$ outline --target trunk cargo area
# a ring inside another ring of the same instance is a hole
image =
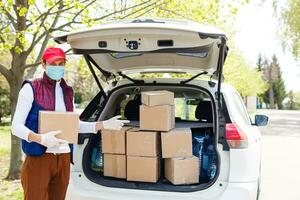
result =
[[[218,176],[218,169],[219,163],[218,154],[216,150],[216,143],[217,139],[215,133],[213,117],[214,115],[213,100],[208,92],[193,88],[179,88],[160,86],[162,87],[155,87],[155,90],[161,89],[170,91],[174,93],[174,105],[169,106],[175,110],[171,116],[174,120],[173,125],[163,126],[158,130],[151,130],[153,133],[152,142],[157,141],[154,145],[160,150],[144,151],[135,150],[138,145],[134,146],[130,140],[126,141],[126,131],[118,136],[125,138],[124,145],[132,145],[124,149],[117,152],[111,150],[107,152],[102,140],[105,134],[92,135],[83,153],[83,170],[88,179],[98,184],[109,187],[149,190],[185,192],[196,191],[204,189],[212,185]],[[152,87],[140,87],[137,93],[136,87],[119,90],[110,96],[101,115],[110,116],[121,114],[122,118],[130,120],[130,123],[125,125],[124,130],[128,131],[133,130],[144,131],[139,129],[141,125],[141,112],[140,108],[144,107],[141,91],[154,91]],[[191,136],[184,143],[182,138],[173,141],[174,144],[170,143],[168,147],[164,138],[168,134],[174,134],[171,130],[183,130]],[[185,144],[191,150],[179,156],[170,155],[165,148],[177,148],[175,147]],[[110,170],[104,170],[105,166],[110,166]],[[111,106],[116,109],[106,109]],[[158,100],[153,99],[153,104]],[[156,107],[161,105],[150,105]],[[150,103],[149,98],[146,102]],[[116,145],[114,141],[112,144]],[[112,167],[116,165],[119,167]]]

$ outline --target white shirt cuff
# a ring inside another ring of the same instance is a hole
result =
[[[97,133],[96,128],[96,123],[98,122],[91,122],[79,121],[79,133]]]

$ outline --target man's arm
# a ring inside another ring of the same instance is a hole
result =
[[[32,106],[33,100],[34,99],[33,95],[33,91],[29,83],[26,83],[21,89],[18,96],[18,99],[16,108],[12,123],[12,128],[11,126],[12,133],[16,136],[29,142],[33,141],[36,142],[41,143],[41,136],[33,132],[28,128],[25,126],[25,122],[28,115]]]
[[[97,122],[91,122],[79,121],[79,133],[97,133],[97,131],[103,129],[103,123],[101,121]]]

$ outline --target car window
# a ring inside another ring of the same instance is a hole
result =
[[[181,119],[182,120],[198,121],[197,120],[195,116],[195,112],[198,102],[198,101],[193,99],[179,98],[175,98],[175,115],[176,117]]]
[[[249,116],[244,103],[242,99],[238,93],[236,92],[234,92],[233,95],[233,99],[235,107],[237,111],[241,117],[241,118],[245,123],[246,124],[250,125],[251,124],[249,118]]]
[[[192,96],[177,94],[175,93],[174,105],[175,109],[175,116],[178,121],[182,120],[187,121],[185,120],[192,121],[200,121],[196,118],[195,113],[195,111],[199,102],[202,101],[210,101],[209,97],[205,94],[205,96],[203,93],[199,93],[199,97],[197,97],[198,93],[195,98],[195,94],[192,94]],[[127,110],[127,112],[136,112],[137,110],[137,106],[133,106],[132,104],[140,104],[140,99],[141,99],[140,95],[132,94],[123,94],[121,98],[120,97],[121,100],[119,106],[117,106],[120,110],[115,113],[119,113],[124,117],[126,116],[125,111],[126,106],[128,106],[128,102],[132,101],[131,102],[130,109]],[[138,113],[133,114],[132,115],[138,115]]]

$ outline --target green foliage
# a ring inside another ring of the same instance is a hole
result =
[[[282,109],[283,108],[283,104],[282,103],[286,96],[286,93],[284,81],[282,78],[281,74],[281,70],[278,74],[278,78],[277,79],[274,83],[273,87],[274,93],[275,101],[277,104],[279,109]]]
[[[300,110],[300,92],[296,93],[292,92],[294,91],[289,91],[289,93],[287,95],[288,101],[286,105],[286,109],[295,110]]]
[[[6,116],[10,115],[10,109],[9,92],[9,88],[5,80],[4,81],[4,77],[0,75],[0,123],[2,122],[1,118],[4,117],[8,117]]]
[[[254,96],[265,91],[266,89],[266,84],[263,80],[260,72],[256,71],[254,67],[246,63],[241,55],[232,50],[227,57],[227,61],[225,62],[224,71],[225,82],[230,84],[234,86],[239,92],[242,96]]]
[[[268,86],[267,85],[268,88],[266,92],[260,95],[265,103],[270,104],[273,102],[278,105],[279,110],[280,109],[284,108],[282,103],[286,96],[286,93],[284,81],[282,77],[282,73],[276,55],[274,55],[271,61],[269,61],[265,58],[260,57],[259,55],[258,62],[258,68],[259,70],[260,68],[263,73],[263,79],[267,82]],[[272,98],[272,100],[269,99]]]
[[[279,0],[275,0],[274,6],[280,11],[279,18],[279,19],[281,23],[281,31],[282,39],[284,46],[292,50],[293,53],[296,58],[299,58],[300,54],[300,11],[299,13],[300,7],[300,1],[298,0],[287,0],[283,6],[278,8],[279,4]]]
[[[213,1],[195,0],[170,0],[161,3],[158,7],[144,14],[145,17],[157,17],[178,18],[187,19],[201,23],[219,27],[230,33],[233,22],[238,9],[249,1],[245,0],[223,1],[217,0]],[[265,91],[267,87],[265,82],[261,79],[261,74],[253,69],[253,66],[248,65],[240,54],[239,54],[231,50],[225,65],[224,75],[227,83],[229,83],[236,87],[243,96],[252,95],[256,95]],[[172,77],[178,77],[187,78],[191,77],[190,75],[180,74],[173,74]],[[148,78],[155,77],[155,74],[142,75]],[[156,77],[160,77],[163,75],[158,73]]]
[[[204,24],[208,24],[217,26],[226,30],[231,26],[238,9],[238,8],[247,3],[247,0],[238,0],[226,1],[214,0],[210,1],[200,0],[165,0],[156,2],[157,7],[144,14],[143,17],[159,17],[176,18],[187,19],[198,22]],[[141,0],[137,1],[141,3]]]
[[[67,81],[73,85],[74,93],[75,91],[74,98],[74,102],[77,104],[81,104],[85,102],[86,101],[90,101],[99,91],[99,89],[86,63],[82,57],[80,57],[76,56],[77,59],[70,60],[67,64],[66,68],[67,74]]]
[[[6,80],[5,81],[5,77],[0,74],[0,124],[1,122],[1,118],[3,117],[7,117],[9,114],[10,116],[10,108],[9,91],[9,87]],[[0,51],[0,63],[5,65],[9,59],[9,53],[6,51]]]

